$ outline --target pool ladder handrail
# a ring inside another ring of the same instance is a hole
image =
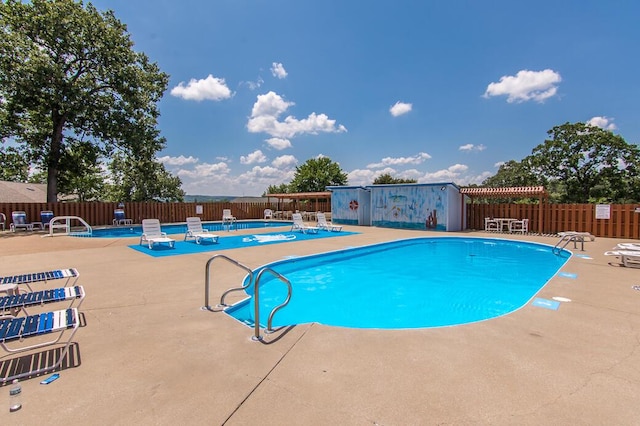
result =
[[[203,309],[213,311],[209,303],[210,275],[210,267],[212,262],[216,259],[220,258],[226,260],[231,263],[246,271],[249,276],[249,279],[245,285],[228,289],[221,295],[220,301],[217,307],[226,307],[225,298],[230,292],[244,290],[250,286],[253,281],[253,271],[245,265],[229,257],[222,254],[216,254],[207,261],[205,269],[205,304]]]
[[[566,234],[568,235],[563,235],[553,248],[552,252],[555,254],[560,254],[561,251],[566,248],[566,247],[570,242],[574,242],[574,249],[578,248],[577,247],[577,243],[580,242],[581,244],[581,251],[584,251],[584,237],[580,235]]]
[[[92,236],[92,229],[90,225],[82,218],[78,216],[56,216],[51,219],[48,224],[49,230],[48,236],[53,236],[55,235],[54,231],[57,229],[64,229],[64,235],[87,236]],[[71,220],[76,220],[82,224],[87,230],[83,232],[72,232],[71,227]]]
[[[273,333],[272,324],[273,317],[277,311],[287,305],[291,299],[292,291],[292,287],[290,281],[285,277],[270,268],[264,267],[258,274],[255,280],[254,295],[254,336],[252,340],[260,341],[263,340],[260,334],[259,307],[259,283],[263,273],[268,272],[285,283],[288,288],[287,298],[280,304],[272,309],[268,317],[266,333]],[[246,283],[242,286],[228,289],[221,295],[220,302],[216,307],[226,307],[225,298],[230,292],[248,289],[254,281],[254,273],[249,267],[227,256],[220,254],[216,254],[207,261],[205,269],[205,304],[201,309],[215,312],[210,305],[209,301],[210,295],[210,270],[212,262],[216,259],[221,258],[233,264],[246,271],[248,275],[248,280],[245,278]]]
[[[260,328],[259,289],[259,285],[262,275],[266,272],[270,273],[287,285],[288,289],[287,297],[283,302],[272,309],[268,317],[266,332],[268,334],[273,332],[272,325],[272,319],[276,312],[288,304],[292,295],[292,285],[288,279],[271,268],[266,267],[261,269],[256,278],[254,290],[254,336],[251,340],[258,341],[264,340],[260,334]]]

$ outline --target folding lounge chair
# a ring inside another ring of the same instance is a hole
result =
[[[74,286],[78,279],[80,274],[74,267],[69,269],[61,269],[42,272],[38,272],[26,273],[8,276],[0,277],[0,285],[11,284],[24,284],[30,291],[34,291],[30,284],[39,283],[46,283],[53,280],[66,279],[64,287]]]
[[[142,222],[142,230],[143,234],[140,238],[140,246],[144,243],[148,245],[149,249],[153,249],[153,246],[157,244],[167,244],[169,247],[174,248],[175,241],[167,236],[166,232],[162,232],[160,223],[158,219],[144,219]]]
[[[620,257],[622,264],[626,267],[640,267],[640,251],[634,250],[611,250],[613,251],[608,251],[603,254],[609,256],[613,256]]]
[[[27,371],[20,368],[26,364],[19,359],[5,360],[6,355],[0,359],[3,366],[1,371],[7,375],[0,379],[0,383],[5,383],[17,379],[34,375],[38,375],[59,368],[67,354],[73,337],[79,326],[80,320],[77,308],[69,308],[69,309],[53,311],[22,317],[7,316],[0,318],[0,346],[9,354],[20,353],[36,349],[59,344],[66,331],[70,331],[68,339],[61,343],[64,345],[57,358],[54,363],[55,356],[43,356],[39,358],[41,362],[29,364],[35,366]],[[43,337],[51,337],[57,334],[56,338],[43,339]]]
[[[640,251],[640,243],[620,243],[616,245],[616,250],[620,249],[623,250],[635,250]]]
[[[333,231],[337,232],[342,230],[342,226],[338,225],[334,225],[330,222],[327,222],[325,213],[319,212],[317,214],[317,226],[319,229],[323,229],[329,231]]]
[[[304,233],[318,233],[319,228],[312,226],[307,226],[303,221],[301,213],[293,213],[292,216],[293,223],[290,231],[298,230]]]
[[[209,230],[203,228],[201,221],[199,217],[188,217],[186,220],[187,227],[187,231],[184,237],[185,242],[189,239],[195,239],[196,244],[200,244],[204,240],[208,240],[213,243],[217,243],[220,235],[213,234],[209,232]]]
[[[15,316],[21,311],[28,315],[27,309],[53,303],[69,301],[68,308],[74,307],[79,308],[85,296],[84,288],[81,286],[74,286],[72,287],[65,287],[36,291],[37,292],[15,293],[0,297],[0,316],[8,314]]]
[[[114,211],[114,215],[113,224],[117,226],[118,225],[129,225],[133,224],[133,220],[129,218],[126,218],[125,212],[124,209],[115,209]]]
[[[54,214],[53,211],[41,211],[40,214],[40,218],[42,226],[45,230],[49,227],[50,223],[50,221],[54,218]]]
[[[27,217],[26,212],[22,211],[13,211],[12,214],[12,222],[10,226],[11,230],[15,232],[19,229],[23,229],[26,231],[33,231],[34,225],[27,222]]]

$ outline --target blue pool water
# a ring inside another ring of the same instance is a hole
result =
[[[286,277],[293,286],[291,302],[273,316],[273,327],[315,322],[334,326],[393,329],[450,326],[485,320],[505,315],[527,304],[534,296],[562,267],[572,254],[568,250],[554,255],[551,246],[526,242],[495,239],[440,237],[410,239],[285,260],[266,265]],[[260,278],[260,324],[266,325],[269,312],[286,298],[286,285],[266,272]],[[245,324],[253,324],[253,299],[249,297],[224,311]],[[247,290],[249,296],[253,295],[253,283]]]
[[[141,225],[136,225],[132,226],[122,226],[107,228],[92,229],[92,237],[112,238],[135,237],[140,237],[142,233],[142,229]],[[292,222],[288,221],[268,221],[259,220],[255,221],[237,221],[231,228],[231,230],[273,228],[286,226],[290,227]],[[162,224],[161,229],[168,234],[184,234],[187,230],[186,224]],[[211,231],[229,231],[229,225],[223,225],[222,222],[202,222],[203,227]]]

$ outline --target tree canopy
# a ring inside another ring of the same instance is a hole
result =
[[[396,178],[392,177],[390,173],[386,173],[379,176],[373,181],[373,185],[390,184],[398,184],[413,183],[417,183],[417,180],[413,179],[406,179]]]
[[[116,152],[126,156],[144,150],[141,146],[150,146],[154,154],[164,147],[165,141],[156,129],[159,112],[157,105],[167,87],[168,75],[164,73],[142,53],[135,52],[125,25],[116,18],[112,11],[100,12],[93,5],[71,0],[35,0],[25,3],[15,0],[7,0],[0,4],[0,139],[12,138],[20,147],[20,151],[31,164],[46,172],[48,202],[56,201],[59,183],[63,188],[84,172],[91,158],[109,157]],[[132,161],[155,158],[147,153],[141,156],[132,155]],[[162,164],[148,165],[152,171]],[[169,183],[180,186],[179,178]],[[153,182],[139,182],[139,187]],[[146,173],[155,179],[155,173]]]
[[[578,122],[556,126],[548,131],[549,138],[532,150],[532,154],[520,162],[510,161],[501,166],[497,174],[485,180],[484,186],[518,186],[541,185],[547,187],[553,201],[566,203],[613,202],[622,203],[640,200],[639,178],[640,164],[640,151],[637,146],[626,142],[622,137],[604,129]]]
[[[266,194],[277,193],[316,192],[321,192],[325,191],[327,186],[347,185],[347,174],[343,172],[339,165],[327,157],[319,157],[310,159],[300,166],[296,167],[296,171],[292,180],[289,184],[282,184],[278,186],[272,185],[267,188]]]

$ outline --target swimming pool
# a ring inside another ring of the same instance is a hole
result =
[[[553,254],[551,246],[528,242],[479,238],[432,237],[404,240],[279,261],[266,265],[255,271],[268,267],[286,277],[293,284],[291,302],[273,316],[273,327],[314,322],[342,327],[396,329],[450,326],[486,320],[508,314],[527,304],[540,289],[559,271],[572,254],[564,249],[559,255]],[[263,274],[260,280],[260,323],[266,325],[269,312],[286,299],[286,285],[270,274]],[[248,326],[254,322],[253,299],[249,297],[224,311]],[[253,295],[253,284],[246,290],[249,296]]]
[[[140,237],[142,233],[142,228],[139,224],[132,226],[123,226],[104,228],[93,229],[91,237],[109,238]],[[245,220],[236,222],[231,226],[231,230],[253,229],[274,228],[278,227],[291,226],[292,222],[286,221]],[[168,234],[184,234],[187,230],[186,224],[162,224],[161,229]],[[218,222],[203,222],[202,227],[212,231],[229,231],[229,226]]]

